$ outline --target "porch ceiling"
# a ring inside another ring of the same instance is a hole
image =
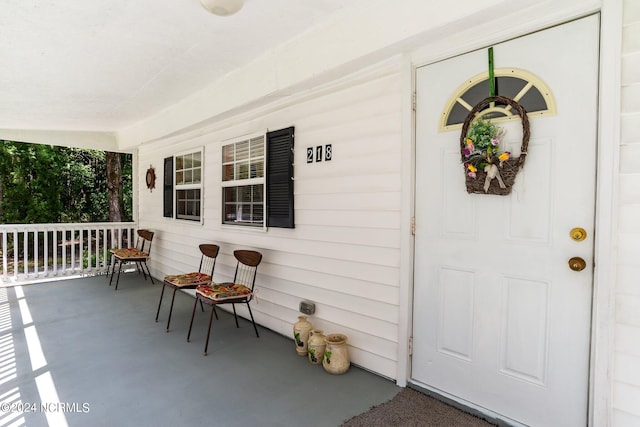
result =
[[[0,71],[0,128],[102,131],[115,131],[145,119],[190,96],[200,89],[265,54],[277,46],[363,2],[358,0],[246,0],[244,8],[234,16],[219,17],[206,12],[196,0],[98,0],[88,1],[66,0],[4,0],[0,14],[1,64]]]

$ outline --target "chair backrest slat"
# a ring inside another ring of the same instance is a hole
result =
[[[150,253],[151,244],[153,239],[154,234],[155,233],[149,230],[141,229],[137,231],[138,236],[136,243],[136,248],[146,253]]]
[[[234,255],[238,262],[236,268],[233,283],[242,284],[248,287],[253,291],[255,283],[257,268],[262,259],[262,254],[256,251],[244,250],[234,250]]]
[[[213,277],[213,274],[217,257],[219,250],[219,246],[214,244],[200,244],[199,247],[202,254],[200,263],[199,272],[202,273],[208,274]]]

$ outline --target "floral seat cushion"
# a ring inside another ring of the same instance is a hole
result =
[[[183,274],[175,275],[168,275],[164,276],[164,281],[169,283],[177,287],[194,286],[207,284],[211,282],[212,277],[208,274],[197,272],[192,272]]]
[[[144,252],[139,249],[135,248],[122,248],[120,249],[111,249],[111,253],[115,256],[122,259],[145,258],[149,256],[148,252]]]
[[[198,286],[196,289],[196,293],[214,301],[222,301],[230,299],[236,299],[250,296],[252,294],[251,289],[244,285],[228,282],[215,284]]]

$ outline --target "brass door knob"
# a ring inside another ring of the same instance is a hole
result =
[[[575,241],[582,241],[586,239],[587,235],[587,233],[585,229],[578,227],[571,229],[570,234],[571,238]]]
[[[568,262],[569,268],[574,271],[581,271],[585,269],[586,267],[586,262],[583,258],[579,257],[572,257]]]

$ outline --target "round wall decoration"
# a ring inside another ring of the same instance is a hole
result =
[[[146,172],[146,182],[147,188],[152,191],[155,187],[155,179],[156,181],[155,169],[150,165]]]

